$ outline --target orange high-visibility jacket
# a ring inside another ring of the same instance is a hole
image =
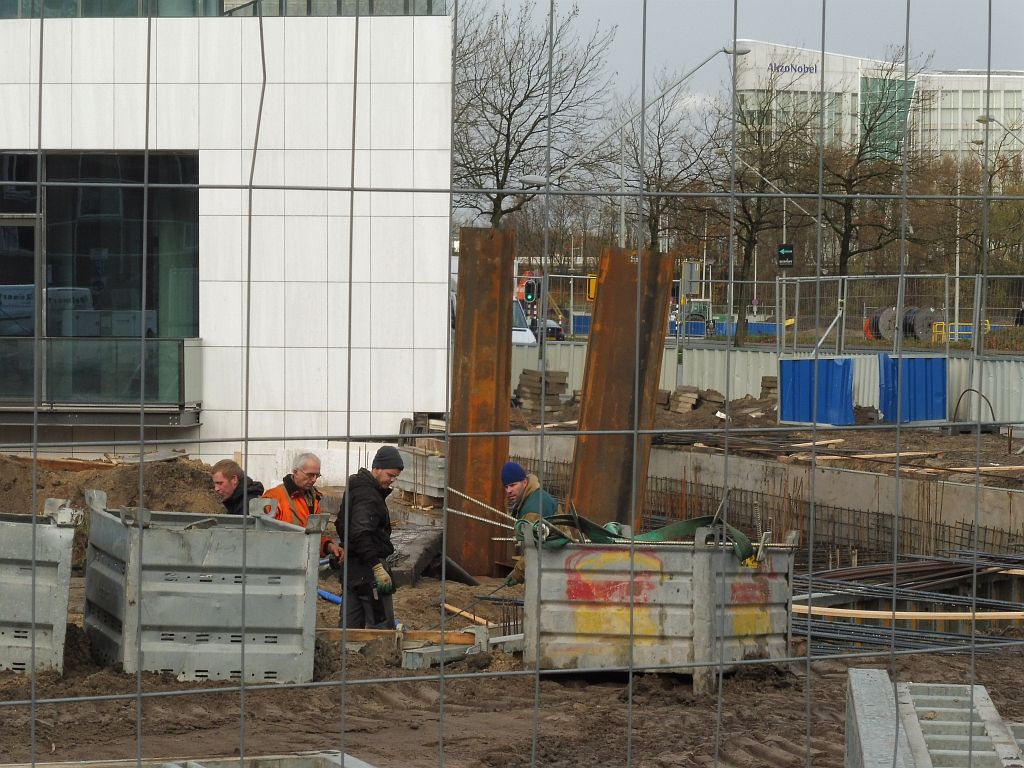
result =
[[[276,499],[278,503],[276,519],[302,527],[305,527],[309,514],[320,514],[320,502],[322,495],[317,489],[313,487],[313,511],[309,509],[304,492],[298,490],[290,495],[284,483],[267,490],[262,497]],[[325,534],[321,537],[320,556],[324,558],[328,553],[327,546],[331,541],[330,537]]]

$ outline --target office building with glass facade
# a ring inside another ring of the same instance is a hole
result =
[[[0,0],[0,267],[0,420],[7,443],[30,442],[32,423],[40,426],[40,439],[94,443],[74,450],[75,456],[107,452],[115,440],[137,439],[140,413],[156,437],[196,439],[191,453],[212,461],[242,450],[241,435],[249,434],[249,473],[273,480],[292,449],[331,451],[327,436],[390,434],[415,411],[446,411],[449,215],[451,94],[451,24],[440,2],[420,0],[303,3],[268,3],[259,19],[248,4],[227,15],[207,2],[160,6],[169,16],[150,19],[127,15],[146,9],[74,0],[44,6],[45,20],[27,18],[39,3]],[[337,14],[356,11],[378,14],[359,18]]]
[[[816,114],[821,103],[820,93],[824,89],[826,138],[830,142],[854,143],[860,129],[860,115],[878,95],[883,78],[896,82],[910,98],[908,141],[911,148],[929,152],[959,152],[976,139],[982,139],[985,127],[975,119],[988,113],[1010,129],[1021,129],[1024,113],[1024,71],[993,72],[989,80],[984,71],[918,71],[911,65],[909,81],[903,82],[903,66],[882,61],[752,40],[739,40],[738,46],[750,49],[750,54],[737,58],[737,89],[740,106],[754,101],[769,88],[777,92],[776,109],[780,112],[800,112]],[[1005,129],[994,121],[988,127],[997,134],[990,137],[990,146],[1005,145],[1008,150],[1021,151],[1022,145],[1011,137],[1003,143]],[[905,115],[893,124],[907,126]]]

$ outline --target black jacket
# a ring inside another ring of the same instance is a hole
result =
[[[395,550],[390,540],[391,532],[390,518],[385,499],[392,491],[380,486],[369,470],[363,468],[349,478],[336,524],[340,542],[344,547],[345,535],[344,523],[346,508],[348,512],[348,544],[345,550],[345,562],[349,586],[355,587],[373,583],[372,569],[375,564],[384,562]]]
[[[253,499],[258,498],[264,493],[264,488],[263,484],[244,475],[240,479],[238,485],[230,496],[222,502],[229,514],[240,515],[244,514],[246,511],[244,504]]]

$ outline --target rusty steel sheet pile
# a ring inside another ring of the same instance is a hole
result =
[[[606,247],[602,252],[583,383],[579,431],[622,430],[622,434],[582,434],[577,437],[569,498],[579,513],[601,524],[614,521],[635,525],[637,518],[632,499],[644,499],[652,438],[632,431],[653,429],[656,401],[667,322],[673,270],[673,255],[645,252],[638,257],[636,251]]]
[[[449,487],[498,509],[504,508],[503,491],[499,479],[501,466],[508,458],[511,388],[512,293],[515,237],[513,232],[495,229],[463,228],[460,235],[460,258],[452,355],[451,412],[448,457]],[[466,517],[451,515],[449,519],[448,554],[470,573],[476,575],[498,575],[496,562],[508,560],[508,543],[492,541],[498,528]],[[482,517],[493,517],[491,512],[450,495],[448,505]]]

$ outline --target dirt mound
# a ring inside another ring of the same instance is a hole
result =
[[[106,491],[110,508],[140,505],[140,481],[143,488],[142,505],[151,509],[215,514],[223,512],[223,506],[212,490],[208,464],[183,457],[166,461],[143,463],[141,473],[137,463],[111,466],[97,463],[95,468],[88,468],[77,471],[57,471],[39,467],[36,472],[36,508],[41,513],[47,498],[69,499],[74,507],[85,509],[84,491],[91,489]],[[17,514],[29,514],[32,506],[32,466],[16,458],[0,454],[0,511]]]

